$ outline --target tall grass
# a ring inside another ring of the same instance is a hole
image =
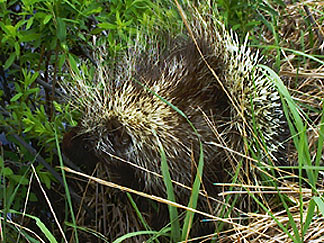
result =
[[[196,210],[201,188],[201,176],[204,170],[203,145],[200,141],[200,154],[196,169],[196,173],[189,202],[176,202],[174,184],[171,179],[163,145],[159,144],[163,180],[167,190],[167,199],[161,198],[125,188],[86,175],[73,173],[80,178],[86,178],[109,187],[128,192],[128,198],[143,226],[143,231],[131,232],[115,239],[114,243],[135,239],[136,236],[145,235],[149,242],[190,242],[190,234],[194,217],[198,214],[204,215],[206,221],[213,220],[218,222],[215,234],[205,239],[214,238],[214,242],[221,240],[228,242],[241,240],[246,242],[275,241],[275,237],[296,243],[309,242],[311,232],[316,234],[323,225],[321,219],[324,214],[323,187],[324,104],[323,93],[319,93],[322,104],[320,108],[311,103],[303,105],[304,100],[298,99],[295,92],[299,85],[304,85],[299,76],[302,72],[321,77],[324,63],[322,55],[317,52],[319,44],[317,39],[321,34],[314,30],[323,20],[316,17],[324,11],[310,1],[303,3],[303,8],[308,7],[312,14],[305,14],[302,8],[298,8],[300,21],[306,25],[305,30],[296,28],[294,33],[286,38],[281,28],[290,30],[280,14],[289,14],[293,4],[286,8],[285,2],[279,1],[214,1],[219,13],[219,19],[225,23],[228,28],[236,31],[243,40],[248,32],[249,38],[254,47],[261,50],[266,60],[270,60],[273,65],[273,69],[263,65],[259,66],[268,74],[280,93],[282,105],[289,127],[292,143],[292,150],[296,155],[292,166],[275,166],[262,163],[256,154],[263,154],[262,146],[249,159],[254,161],[253,165],[260,179],[255,186],[239,179],[239,172],[245,169],[245,158],[239,161],[231,183],[224,185],[228,188],[223,199],[224,204],[218,216]],[[42,185],[57,185],[52,172],[47,171],[41,163],[34,167],[37,156],[33,155],[17,141],[12,141],[10,146],[1,144],[0,169],[1,186],[0,221],[1,241],[57,242],[60,237],[65,242],[69,241],[68,237],[72,228],[74,242],[82,242],[81,231],[95,236],[98,240],[109,242],[108,237],[87,227],[78,226],[74,214],[75,210],[65,171],[72,172],[64,166],[60,149],[60,142],[64,123],[73,123],[68,107],[54,101],[52,114],[46,111],[48,103],[41,95],[39,70],[51,71],[53,66],[56,72],[52,80],[67,76],[59,71],[71,55],[71,60],[77,59],[67,50],[81,39],[91,47],[91,40],[86,32],[75,32],[75,27],[85,30],[91,14],[98,15],[103,8],[99,3],[80,5],[78,1],[59,4],[49,1],[45,5],[52,10],[44,14],[46,7],[37,3],[22,3],[21,15],[14,14],[15,18],[9,17],[15,12],[11,3],[0,3],[2,21],[0,25],[1,50],[6,60],[0,62],[5,68],[5,76],[11,75],[14,85],[12,97],[5,98],[4,90],[0,90],[1,106],[9,104],[6,108],[10,115],[1,111],[1,126],[10,127],[9,140],[13,140],[13,134],[19,134],[31,145],[39,144],[38,148],[49,162],[55,159],[51,151],[55,146],[58,152],[59,169],[62,176],[67,208],[65,216],[67,220],[62,226],[56,216],[57,211],[46,209],[55,223],[48,225],[42,221],[40,211],[27,212],[29,201],[48,198],[46,190]],[[92,34],[109,33],[98,42],[109,43],[111,53],[127,48],[125,41],[132,39],[132,33],[139,31],[132,24],[136,22],[148,27],[149,31],[159,31],[156,22],[163,26],[162,35],[169,30],[175,33],[182,32],[185,25],[174,3],[162,1],[155,2],[144,1],[126,1],[126,6],[113,0],[115,8],[105,15],[98,18],[103,21],[92,30]],[[160,230],[151,229],[132,197],[133,194],[168,205],[170,222]],[[254,212],[233,216],[232,211],[246,194],[250,197],[249,202],[259,206]],[[290,83],[284,80],[276,73],[288,66],[296,68],[297,72]],[[191,125],[193,130],[198,134],[188,118],[183,112],[166,100],[153,93],[170,106]],[[36,198],[32,187],[42,188],[41,198]],[[57,206],[50,199],[45,200],[49,208]],[[25,219],[28,219],[35,228],[24,226]],[[41,55],[27,50],[29,45],[31,50],[40,49]],[[317,115],[316,123],[309,116],[310,112]],[[74,63],[76,71],[78,65],[76,60]],[[53,112],[59,114],[55,120]],[[35,177],[38,183],[32,184]],[[317,239],[324,239],[318,234]],[[189,3],[182,1],[183,6]],[[13,68],[19,64],[19,69]]]

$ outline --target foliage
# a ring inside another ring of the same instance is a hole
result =
[[[37,163],[36,171],[41,181],[49,189],[57,181],[38,159],[40,154],[51,167],[58,165],[57,157],[54,152],[56,147],[55,138],[55,132],[58,132],[58,140],[62,141],[62,133],[68,125],[75,125],[73,118],[75,114],[67,104],[62,103],[62,95],[56,83],[62,79],[69,80],[70,76],[67,70],[67,56],[72,54],[78,62],[91,60],[90,52],[96,48],[91,45],[93,35],[107,44],[110,53],[115,53],[127,47],[127,42],[132,36],[136,36],[137,29],[143,22],[148,25],[154,21],[153,8],[157,8],[159,3],[154,4],[146,0],[104,1],[51,1],[0,1],[0,8],[0,77],[0,102],[1,106],[0,123],[3,130],[1,141],[2,145],[1,162],[1,205],[1,217],[7,219],[9,209],[22,210],[26,201],[36,201],[41,200],[33,192],[27,197],[28,186],[32,181],[33,174],[30,169],[31,164]],[[39,152],[34,154],[17,140],[16,135]],[[5,224],[3,237],[6,242],[6,233],[11,227]]]
[[[68,82],[71,78],[69,68],[76,70],[81,66],[91,73],[95,70],[95,62],[91,57],[96,48],[93,43],[106,46],[108,55],[116,56],[132,42],[141,31],[149,31],[163,35],[180,33],[184,25],[174,4],[166,0],[155,1],[143,0],[110,0],[84,1],[80,0],[62,1],[12,0],[14,1],[0,1],[0,123],[1,130],[0,139],[0,229],[3,242],[21,238],[31,241],[42,238],[54,241],[52,229],[58,227],[49,220],[42,222],[49,215],[49,208],[33,211],[27,206],[33,203],[38,206],[43,200],[43,195],[33,179],[36,175],[48,191],[54,190],[59,183],[56,166],[62,164],[62,156],[57,145],[67,127],[76,125],[75,118],[79,115],[63,99],[63,95],[57,83],[63,80]],[[298,42],[283,37],[285,32],[281,28],[285,21],[279,17],[287,5],[281,0],[266,1],[256,0],[217,0],[214,4],[219,12],[219,19],[224,22],[227,28],[236,31],[242,41],[249,32],[249,40],[273,61],[275,69],[279,70],[288,59],[284,54],[288,52],[294,55],[294,66],[319,66],[323,63],[316,47],[316,33],[309,18],[303,15],[306,27],[298,33]],[[293,242],[303,242],[312,220],[316,215],[316,206],[323,215],[323,198],[317,184],[320,176],[324,131],[324,115],[323,109],[304,106],[292,98],[285,86],[276,74],[272,73],[273,78],[282,96],[283,103],[293,137],[293,142],[298,154],[297,158],[298,184],[301,191],[305,184],[312,190],[312,196],[300,230],[298,223],[290,212],[291,198],[279,194],[279,201],[287,213],[289,220],[287,225],[282,224],[271,210],[257,197],[250,195],[274,220]],[[179,230],[178,212],[170,205],[170,227],[157,232],[148,229],[142,232],[135,232],[120,237],[116,242],[120,242],[129,237],[144,234],[153,234],[152,242],[160,235],[167,235],[170,230],[172,239],[186,239],[193,213],[188,211],[182,227],[182,236]],[[320,122],[317,131],[319,135],[313,147],[309,145],[310,113],[318,115]],[[67,209],[63,220],[74,222],[66,226],[76,229],[69,190],[64,179]],[[168,178],[168,167],[164,157],[163,144],[160,146],[165,183],[168,188],[168,199],[173,199],[172,184]],[[16,227],[14,223],[25,217],[36,222],[36,227],[30,230]],[[200,184],[197,176],[192,201],[195,206]],[[262,172],[270,184],[279,187],[276,180],[267,174],[267,168]],[[299,197],[300,215],[304,215],[305,198]],[[92,233],[99,238],[106,239],[87,229],[80,229]],[[185,8],[188,3],[185,0],[179,3]],[[135,208],[137,203],[130,198]],[[65,228],[64,235],[71,230]],[[78,242],[78,236],[74,235],[74,240]],[[292,87],[299,86],[297,81]],[[226,218],[231,213],[227,211]]]

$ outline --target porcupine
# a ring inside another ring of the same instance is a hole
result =
[[[147,171],[161,174],[161,160],[159,144],[162,144],[173,180],[190,187],[196,174],[193,163],[197,163],[199,155],[199,140],[203,145],[205,168],[202,177],[203,185],[209,196],[216,197],[220,189],[212,184],[218,182],[230,182],[230,173],[235,171],[233,160],[242,159],[237,154],[233,154],[226,147],[243,154],[247,153],[244,143],[245,138],[252,145],[250,149],[256,151],[252,140],[258,140],[268,150],[260,155],[262,159],[270,158],[275,162],[279,162],[278,154],[285,148],[282,144],[285,135],[285,121],[280,102],[280,96],[269,77],[257,67],[260,57],[249,49],[246,42],[241,46],[234,34],[229,34],[221,23],[211,17],[202,16],[196,11],[189,22],[190,31],[168,42],[167,48],[161,48],[148,38],[143,38],[125,54],[124,59],[116,64],[113,71],[99,67],[96,82],[90,85],[88,81],[82,78],[76,78],[76,86],[65,86],[71,96],[71,101],[83,114],[77,126],[64,136],[63,150],[71,160],[93,167],[98,161],[106,166],[110,174],[109,179],[122,185],[166,198],[166,192],[163,180]],[[190,190],[175,185],[176,200],[186,201],[190,196]],[[256,138],[252,131],[252,121],[256,124],[264,136]],[[191,122],[197,131],[197,135],[187,120]],[[208,210],[204,201],[201,210]],[[127,161],[137,166],[132,166]]]

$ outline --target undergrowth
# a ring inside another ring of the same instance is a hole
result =
[[[117,243],[143,235],[149,236],[147,242],[190,242],[189,234],[193,218],[200,213],[206,220],[218,222],[215,234],[197,239],[196,243],[211,240],[215,242],[292,242],[322,242],[324,233],[317,230],[324,226],[323,217],[324,210],[323,191],[324,93],[323,70],[323,34],[320,28],[323,24],[323,8],[315,0],[304,3],[293,2],[289,5],[283,1],[215,1],[213,5],[219,13],[219,18],[229,30],[234,30],[242,41],[247,34],[252,47],[262,53],[267,66],[261,66],[275,84],[280,94],[283,108],[289,127],[290,135],[287,159],[289,166],[274,166],[271,161],[261,161],[257,155],[265,148],[261,145],[255,156],[242,158],[233,177],[232,183],[214,186],[224,187],[224,192],[219,195],[223,204],[220,217],[196,210],[198,195],[202,193],[199,173],[195,177],[190,202],[175,202],[173,185],[171,181],[163,144],[160,144],[162,174],[168,194],[166,198],[161,198],[119,186],[82,173],[62,155],[60,145],[64,132],[71,126],[75,126],[79,114],[63,101],[64,94],[58,87],[57,82],[71,80],[70,69],[77,71],[84,70],[91,75],[95,72],[97,63],[91,58],[91,52],[96,49],[92,43],[105,46],[109,55],[116,56],[128,47],[141,30],[168,36],[179,33],[185,28],[179,7],[169,1],[126,0],[116,1],[0,1],[0,125],[1,129],[0,140],[0,236],[2,242],[82,242],[86,239]],[[87,225],[84,214],[90,209],[83,202],[81,185],[87,185],[85,191],[93,185],[90,180],[100,185],[92,190],[98,197],[106,187],[113,187],[127,192],[127,197],[143,227],[143,231],[128,232],[113,240],[97,225]],[[154,208],[156,202],[167,204],[170,223],[160,230],[152,229],[146,222],[136,203],[136,196],[147,197]],[[243,196],[256,210],[250,213],[233,214],[236,206],[241,200]],[[242,181],[238,176],[240,170],[246,170],[246,164],[260,181]],[[201,144],[198,169],[201,175],[203,168],[203,148]],[[185,12],[187,1],[179,2]],[[186,115],[173,106],[186,120]],[[203,4],[198,1],[192,1],[196,4]]]

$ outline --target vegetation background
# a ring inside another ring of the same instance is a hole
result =
[[[7,0],[0,0],[0,181],[0,241],[5,242],[82,242],[90,236],[103,242],[120,242],[137,234],[127,232],[118,239],[109,239],[97,228],[92,228],[85,223],[80,225],[77,213],[79,199],[67,187],[67,176],[59,165],[63,163],[59,145],[67,128],[76,124],[78,113],[70,107],[58,85],[61,80],[68,81],[72,78],[68,70],[85,62],[88,73],[96,71],[92,55],[97,45],[105,46],[108,54],[115,57],[129,46],[141,30],[159,33],[179,30],[185,28],[175,2],[166,0],[105,0],[101,1],[77,0]],[[243,42],[247,34],[250,45],[264,54],[264,59],[274,71],[273,75],[276,80],[291,130],[292,146],[289,157],[295,173],[286,174],[280,179],[264,173],[272,187],[248,187],[232,186],[231,190],[246,190],[260,207],[260,211],[245,216],[248,220],[236,221],[231,232],[218,232],[213,236],[224,242],[311,242],[324,242],[324,231],[323,173],[324,109],[324,70],[323,66],[324,32],[324,5],[321,1],[241,0],[216,0],[211,4],[219,11],[219,18],[229,30],[235,31]],[[161,236],[172,241],[182,241],[171,234],[173,224],[162,232],[146,231],[136,233],[152,235],[151,241],[158,241]],[[271,194],[273,201],[262,200],[265,193]],[[188,2],[179,0],[180,5],[185,9]],[[68,180],[79,180],[70,175]],[[191,4],[203,4],[192,0]],[[113,65],[108,58],[107,65]]]

